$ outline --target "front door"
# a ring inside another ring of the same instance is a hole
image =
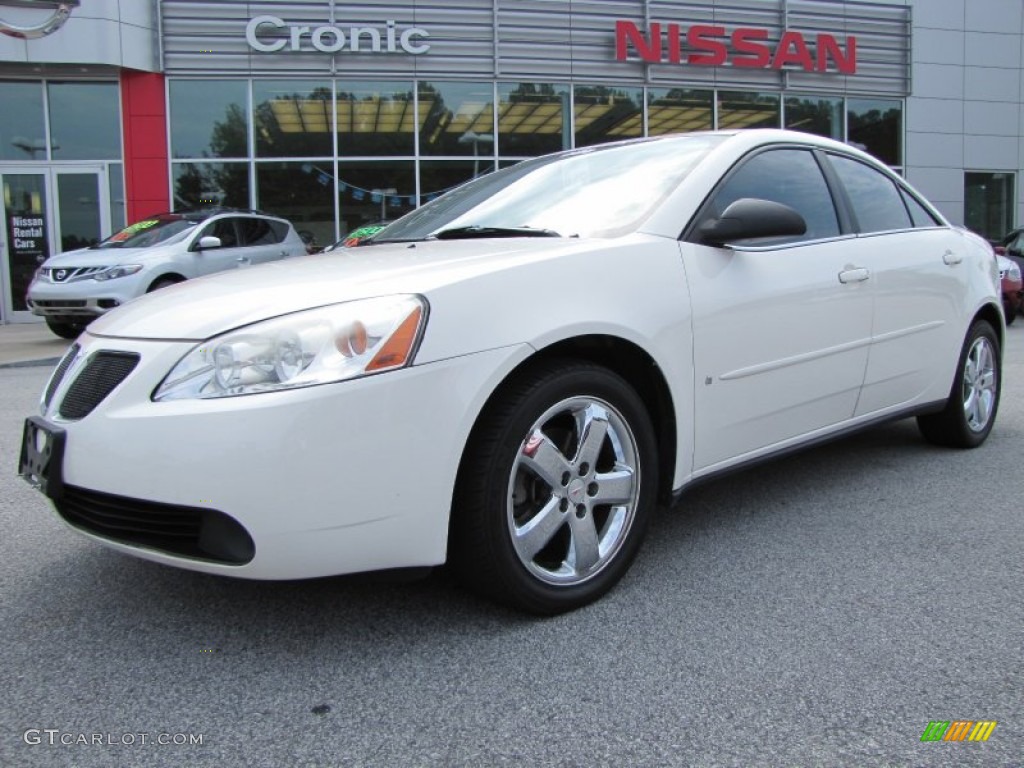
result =
[[[41,320],[29,312],[25,299],[27,289],[37,268],[52,255],[94,244],[110,234],[110,211],[106,170],[99,166],[67,166],[39,168],[0,166],[0,214],[3,220],[0,241],[0,322],[25,322]]]

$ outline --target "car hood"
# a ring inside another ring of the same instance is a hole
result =
[[[89,326],[89,332],[95,335],[149,339],[203,340],[243,325],[305,309],[375,296],[406,293],[427,294],[436,287],[533,261],[554,258],[587,247],[580,239],[516,238],[508,240],[427,242],[376,245],[274,262],[256,267],[233,270],[174,285],[136,299],[100,317]]]
[[[49,268],[102,267],[124,264],[139,263],[140,260],[147,260],[159,255],[164,249],[160,247],[150,247],[146,248],[113,248],[95,249],[85,248],[61,253],[47,259],[41,266]]]

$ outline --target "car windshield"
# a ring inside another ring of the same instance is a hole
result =
[[[659,140],[592,148],[524,161],[516,165],[470,181],[404,217],[377,233],[368,244],[422,240],[492,237],[613,237],[633,232],[712,148],[725,139],[720,136],[696,134]]]
[[[128,226],[105,240],[91,247],[95,249],[128,248],[145,248],[170,242],[182,236],[196,226],[198,222],[183,217],[174,215],[156,217],[140,221]]]

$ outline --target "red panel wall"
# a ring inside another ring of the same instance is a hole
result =
[[[134,222],[153,214],[170,210],[169,189],[169,163],[164,76],[160,74],[123,70],[121,76],[122,112],[124,124],[125,174],[128,223]]]

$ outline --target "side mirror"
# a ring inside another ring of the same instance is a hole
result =
[[[802,235],[806,232],[806,222],[798,212],[788,206],[768,200],[751,198],[742,198],[729,205],[718,219],[709,220],[698,228],[701,243],[717,247],[721,247],[731,242],[748,239]]]
[[[213,249],[222,247],[222,242],[220,238],[213,236],[205,236],[199,239],[197,246],[197,250]]]

